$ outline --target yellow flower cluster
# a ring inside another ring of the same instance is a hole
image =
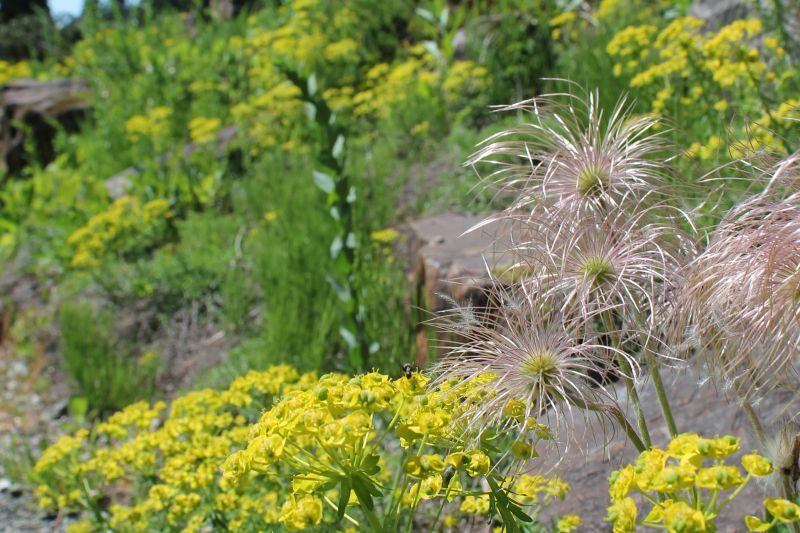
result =
[[[777,529],[778,524],[790,524],[800,522],[800,505],[784,499],[779,499],[767,498],[764,502],[764,507],[771,518],[764,520],[754,516],[747,516],[745,519],[746,525],[749,531],[761,532],[772,531]]]
[[[195,117],[189,123],[189,131],[192,142],[199,144],[205,144],[214,140],[222,125],[220,118]]]
[[[737,20],[715,32],[701,33],[704,21],[691,17],[683,17],[674,20],[659,32],[651,24],[627,27],[616,34],[607,46],[608,53],[626,61],[615,66],[615,74],[620,75],[624,72],[632,74],[631,87],[643,87],[658,83],[666,83],[675,77],[685,78],[695,73],[701,76],[710,76],[720,88],[727,89],[739,83],[747,86],[755,82],[755,78],[763,73],[767,67],[756,44],[762,30],[761,22],[757,19]]]
[[[796,72],[786,60],[785,55],[776,38],[765,35],[760,19],[745,19],[733,21],[716,32],[704,32],[704,21],[691,17],[681,17],[660,29],[651,24],[632,25],[620,30],[607,45],[607,52],[618,61],[612,70],[616,76],[629,76],[630,86],[651,97],[652,111],[678,117],[682,123],[703,125],[704,132],[695,139],[687,154],[707,161],[719,155],[734,157],[742,155],[742,147],[780,152],[789,149],[780,138],[792,137],[789,130],[795,127],[785,84]],[[735,110],[735,116],[760,117],[733,135],[726,154],[719,149],[726,148],[718,136],[708,137],[708,121],[720,128],[728,127]]]
[[[359,509],[366,521],[374,526],[376,502],[381,500],[388,515],[408,508],[411,513],[424,502],[436,499],[444,500],[441,505],[459,498],[463,501],[457,509],[466,514],[486,514],[490,508],[490,495],[474,483],[497,469],[502,458],[498,451],[499,441],[484,450],[481,439],[473,438],[459,420],[459,414],[470,402],[477,402],[488,394],[481,381],[454,389],[452,383],[432,390],[426,389],[426,379],[417,373],[394,380],[375,372],[351,378],[337,374],[324,375],[312,388],[294,390],[265,413],[251,431],[248,447],[232,454],[222,467],[224,486],[244,487],[255,475],[269,477],[280,470],[291,476],[291,491],[281,509],[280,521],[289,530],[320,526],[335,519],[322,512],[324,502],[337,511],[342,504],[348,506],[338,512],[352,523],[356,522],[355,509]],[[508,493],[520,498],[520,505],[542,504],[539,496],[544,494],[562,497],[568,488],[558,480],[523,475]],[[387,450],[396,438],[404,451],[399,462],[401,468],[392,475],[388,465],[397,461],[386,456]],[[537,438],[527,444],[525,459],[536,456],[533,449]],[[550,436],[534,422],[529,425],[541,435]],[[392,478],[396,483],[390,491],[385,488]]]
[[[313,374],[301,375],[289,366],[277,366],[263,372],[251,372],[235,381],[224,391],[206,390],[191,392],[175,400],[169,410],[160,402],[151,406],[143,402],[136,403],[115,414],[89,431],[83,430],[63,438],[44,452],[34,470],[42,483],[37,490],[40,505],[48,509],[91,510],[86,519],[73,527],[74,531],[197,531],[212,524],[229,530],[256,531],[277,523],[284,515],[295,521],[313,514],[313,506],[300,499],[281,509],[279,502],[280,480],[266,481],[245,493],[221,489],[219,468],[229,454],[247,439],[248,426],[274,398],[296,389],[309,389],[317,380]],[[100,504],[105,494],[114,497],[107,511]]]
[[[752,477],[761,477],[770,474],[774,468],[769,460],[755,453],[742,456],[741,465],[747,474],[745,476],[737,465],[726,464],[725,460],[740,449],[739,438],[728,436],[709,439],[695,434],[683,434],[674,438],[665,450],[654,448],[641,453],[636,463],[611,473],[609,490],[611,502],[606,520],[611,522],[615,533],[634,531],[637,524],[666,530],[671,533],[705,532],[715,530],[714,521],[721,511],[742,489]],[[650,504],[650,511],[640,519],[637,506],[631,495],[636,492],[641,493]],[[720,491],[733,491],[727,497],[720,497]]]
[[[137,141],[143,138],[159,138],[165,136],[169,131],[170,124],[169,120],[172,114],[172,110],[169,107],[159,106],[153,108],[145,115],[135,115],[128,119],[125,123],[126,134],[131,141]]]
[[[106,210],[91,217],[86,224],[72,233],[67,239],[67,243],[76,249],[71,264],[77,268],[91,268],[99,265],[101,259],[110,251],[125,253],[132,251],[135,247],[150,243],[152,239],[157,238],[164,229],[166,220],[170,215],[168,201],[161,199],[152,200],[142,205],[138,197],[127,195],[116,199]]]
[[[554,498],[563,498],[570,487],[557,479],[527,474],[505,477],[499,473],[503,465],[526,465],[504,458],[510,442],[530,441],[524,459],[536,457],[532,450],[538,439],[549,437],[549,432],[535,422],[529,423],[534,438],[515,433],[511,440],[499,432],[474,439],[458,421],[460,405],[485,398],[484,379],[454,388],[454,382],[433,390],[426,388],[427,380],[418,373],[396,379],[375,372],[358,376],[301,374],[284,364],[238,378],[225,391],[197,390],[176,399],[169,408],[163,403],[134,403],[88,431],[84,429],[63,438],[44,452],[34,470],[41,481],[36,493],[42,507],[67,511],[89,511],[69,531],[199,531],[207,529],[241,531],[318,529],[339,524],[343,518],[360,530],[367,524],[375,528],[379,505],[386,511],[383,520],[411,520],[416,509],[436,499],[449,509],[444,522],[455,528],[466,515],[490,513],[502,499],[519,514],[523,505],[531,514]],[[568,514],[559,521],[559,532],[573,531],[580,523],[580,517]],[[486,483],[497,485],[487,492]]]
[[[723,88],[731,88],[739,79],[748,79],[753,81],[767,69],[753,40],[762,33],[762,25],[759,19],[749,19],[747,20],[738,20],[724,27],[720,31],[705,38],[702,44],[702,52],[705,62],[704,66],[711,73],[714,80]]]
[[[0,60],[0,86],[10,81],[21,78],[27,78],[32,76],[32,71],[29,64],[26,62],[10,63],[6,61]]]
[[[463,108],[466,101],[487,86],[489,79],[487,69],[470,61],[457,61],[444,69],[437,59],[422,45],[414,45],[407,50],[407,57],[392,64],[378,63],[367,72],[365,86],[353,96],[353,112],[358,117],[372,117],[387,120],[400,109],[418,102],[434,98],[440,93],[446,105],[453,108]],[[427,132],[427,127],[419,124],[414,125],[418,132],[423,133]]]

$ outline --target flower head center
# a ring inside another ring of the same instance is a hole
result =
[[[595,165],[590,165],[580,171],[577,178],[576,188],[579,193],[585,196],[596,196],[601,194],[609,188],[610,176],[609,172],[603,167]]]
[[[589,281],[593,284],[598,286],[611,280],[614,275],[614,267],[608,259],[597,256],[590,256],[580,266],[579,271],[585,281]]]
[[[526,359],[521,368],[524,373],[536,377],[541,377],[553,374],[557,370],[558,360],[557,356],[548,350],[529,351]]]

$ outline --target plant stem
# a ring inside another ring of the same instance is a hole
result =
[[[569,397],[568,401],[578,408],[600,413],[607,413],[611,414],[622,428],[628,438],[637,450],[640,452],[646,451],[649,447],[641,439],[632,425],[627,419],[624,413],[618,406],[586,402],[580,399]]]
[[[640,398],[632,377],[632,370],[629,363],[619,354],[617,360],[625,375],[623,376],[626,386],[627,391],[637,418],[637,423],[640,429],[641,437],[646,449],[651,447],[651,440]]]
[[[751,424],[755,432],[761,448],[763,451],[766,441],[762,425],[758,417],[749,400],[745,397],[740,399],[740,403],[743,410]]]
[[[633,406],[642,440],[646,449],[651,447],[651,441],[644,413],[638,393],[633,378],[633,370],[627,359],[622,354],[622,348],[620,340],[616,330],[614,317],[612,312],[609,310],[603,313],[602,318],[606,331],[611,339],[611,343],[616,353],[616,360],[622,372],[622,376],[624,380],[629,398]]]
[[[670,437],[675,438],[678,433],[666,392],[661,377],[659,368],[655,359],[651,354],[648,358],[648,363],[652,380],[657,394],[660,407],[669,431]]]
[[[362,503],[361,507],[362,511],[370,524],[374,532],[379,533],[383,533],[383,527],[380,521],[374,511],[369,509]]]
[[[449,485],[446,489],[444,497],[442,498],[442,502],[433,521],[429,530],[429,533],[433,533],[445,506],[447,502],[447,499],[450,493],[450,489]],[[453,475],[459,475],[456,471]]]

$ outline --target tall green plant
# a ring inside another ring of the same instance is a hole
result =
[[[150,354],[135,360],[123,351],[114,334],[112,313],[105,311],[95,312],[90,303],[78,301],[66,303],[62,306],[60,313],[61,348],[67,372],[77,385],[80,395],[84,396],[92,413],[102,415],[124,406],[138,399],[149,398],[154,390],[154,380],[157,367],[157,358]]]

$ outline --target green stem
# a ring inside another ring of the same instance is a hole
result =
[[[447,502],[447,499],[451,491],[449,485],[446,489],[444,497],[442,498],[442,502],[433,521],[432,520],[431,526],[428,533],[433,533],[445,506]],[[458,475],[458,472],[456,472],[452,475]]]
[[[716,510],[718,512],[725,508],[725,506],[737,496],[743,489],[751,478],[753,476],[750,474],[748,474],[743,482],[722,502]]]
[[[623,377],[625,382],[627,391],[637,418],[637,424],[638,424],[642,439],[646,448],[651,448],[651,440],[640,398],[632,377],[632,370],[629,363],[619,354],[617,358],[618,363],[626,375]]]
[[[323,499],[332,509],[338,513],[339,509],[337,505],[326,496],[323,496]],[[359,522],[354,519],[346,513],[342,517],[356,527],[360,527]]]
[[[672,412],[656,360],[652,355],[648,357],[648,363],[652,380],[657,394],[660,407],[669,431],[671,438],[675,438],[678,434],[677,427],[674,420]]]
[[[649,447],[641,439],[632,425],[627,419],[622,411],[618,406],[612,405],[599,404],[588,402],[575,398],[568,398],[568,401],[578,408],[600,413],[608,413],[613,417],[622,428],[628,438],[637,450],[640,452],[646,451]]]
[[[361,508],[363,513],[367,519],[371,526],[373,531],[377,533],[383,533],[383,527],[380,521],[374,511],[369,509],[362,503]]]
[[[629,398],[633,406],[641,436],[641,439],[647,449],[651,447],[651,440],[640,398],[633,379],[633,371],[627,359],[623,357],[621,343],[616,331],[614,317],[610,310],[603,313],[602,318],[607,334],[610,336],[613,348],[616,350],[616,360],[622,372]]]
[[[740,399],[740,403],[743,410],[751,424],[756,434],[761,450],[765,449],[766,440],[762,425],[750,401],[746,397]]]

